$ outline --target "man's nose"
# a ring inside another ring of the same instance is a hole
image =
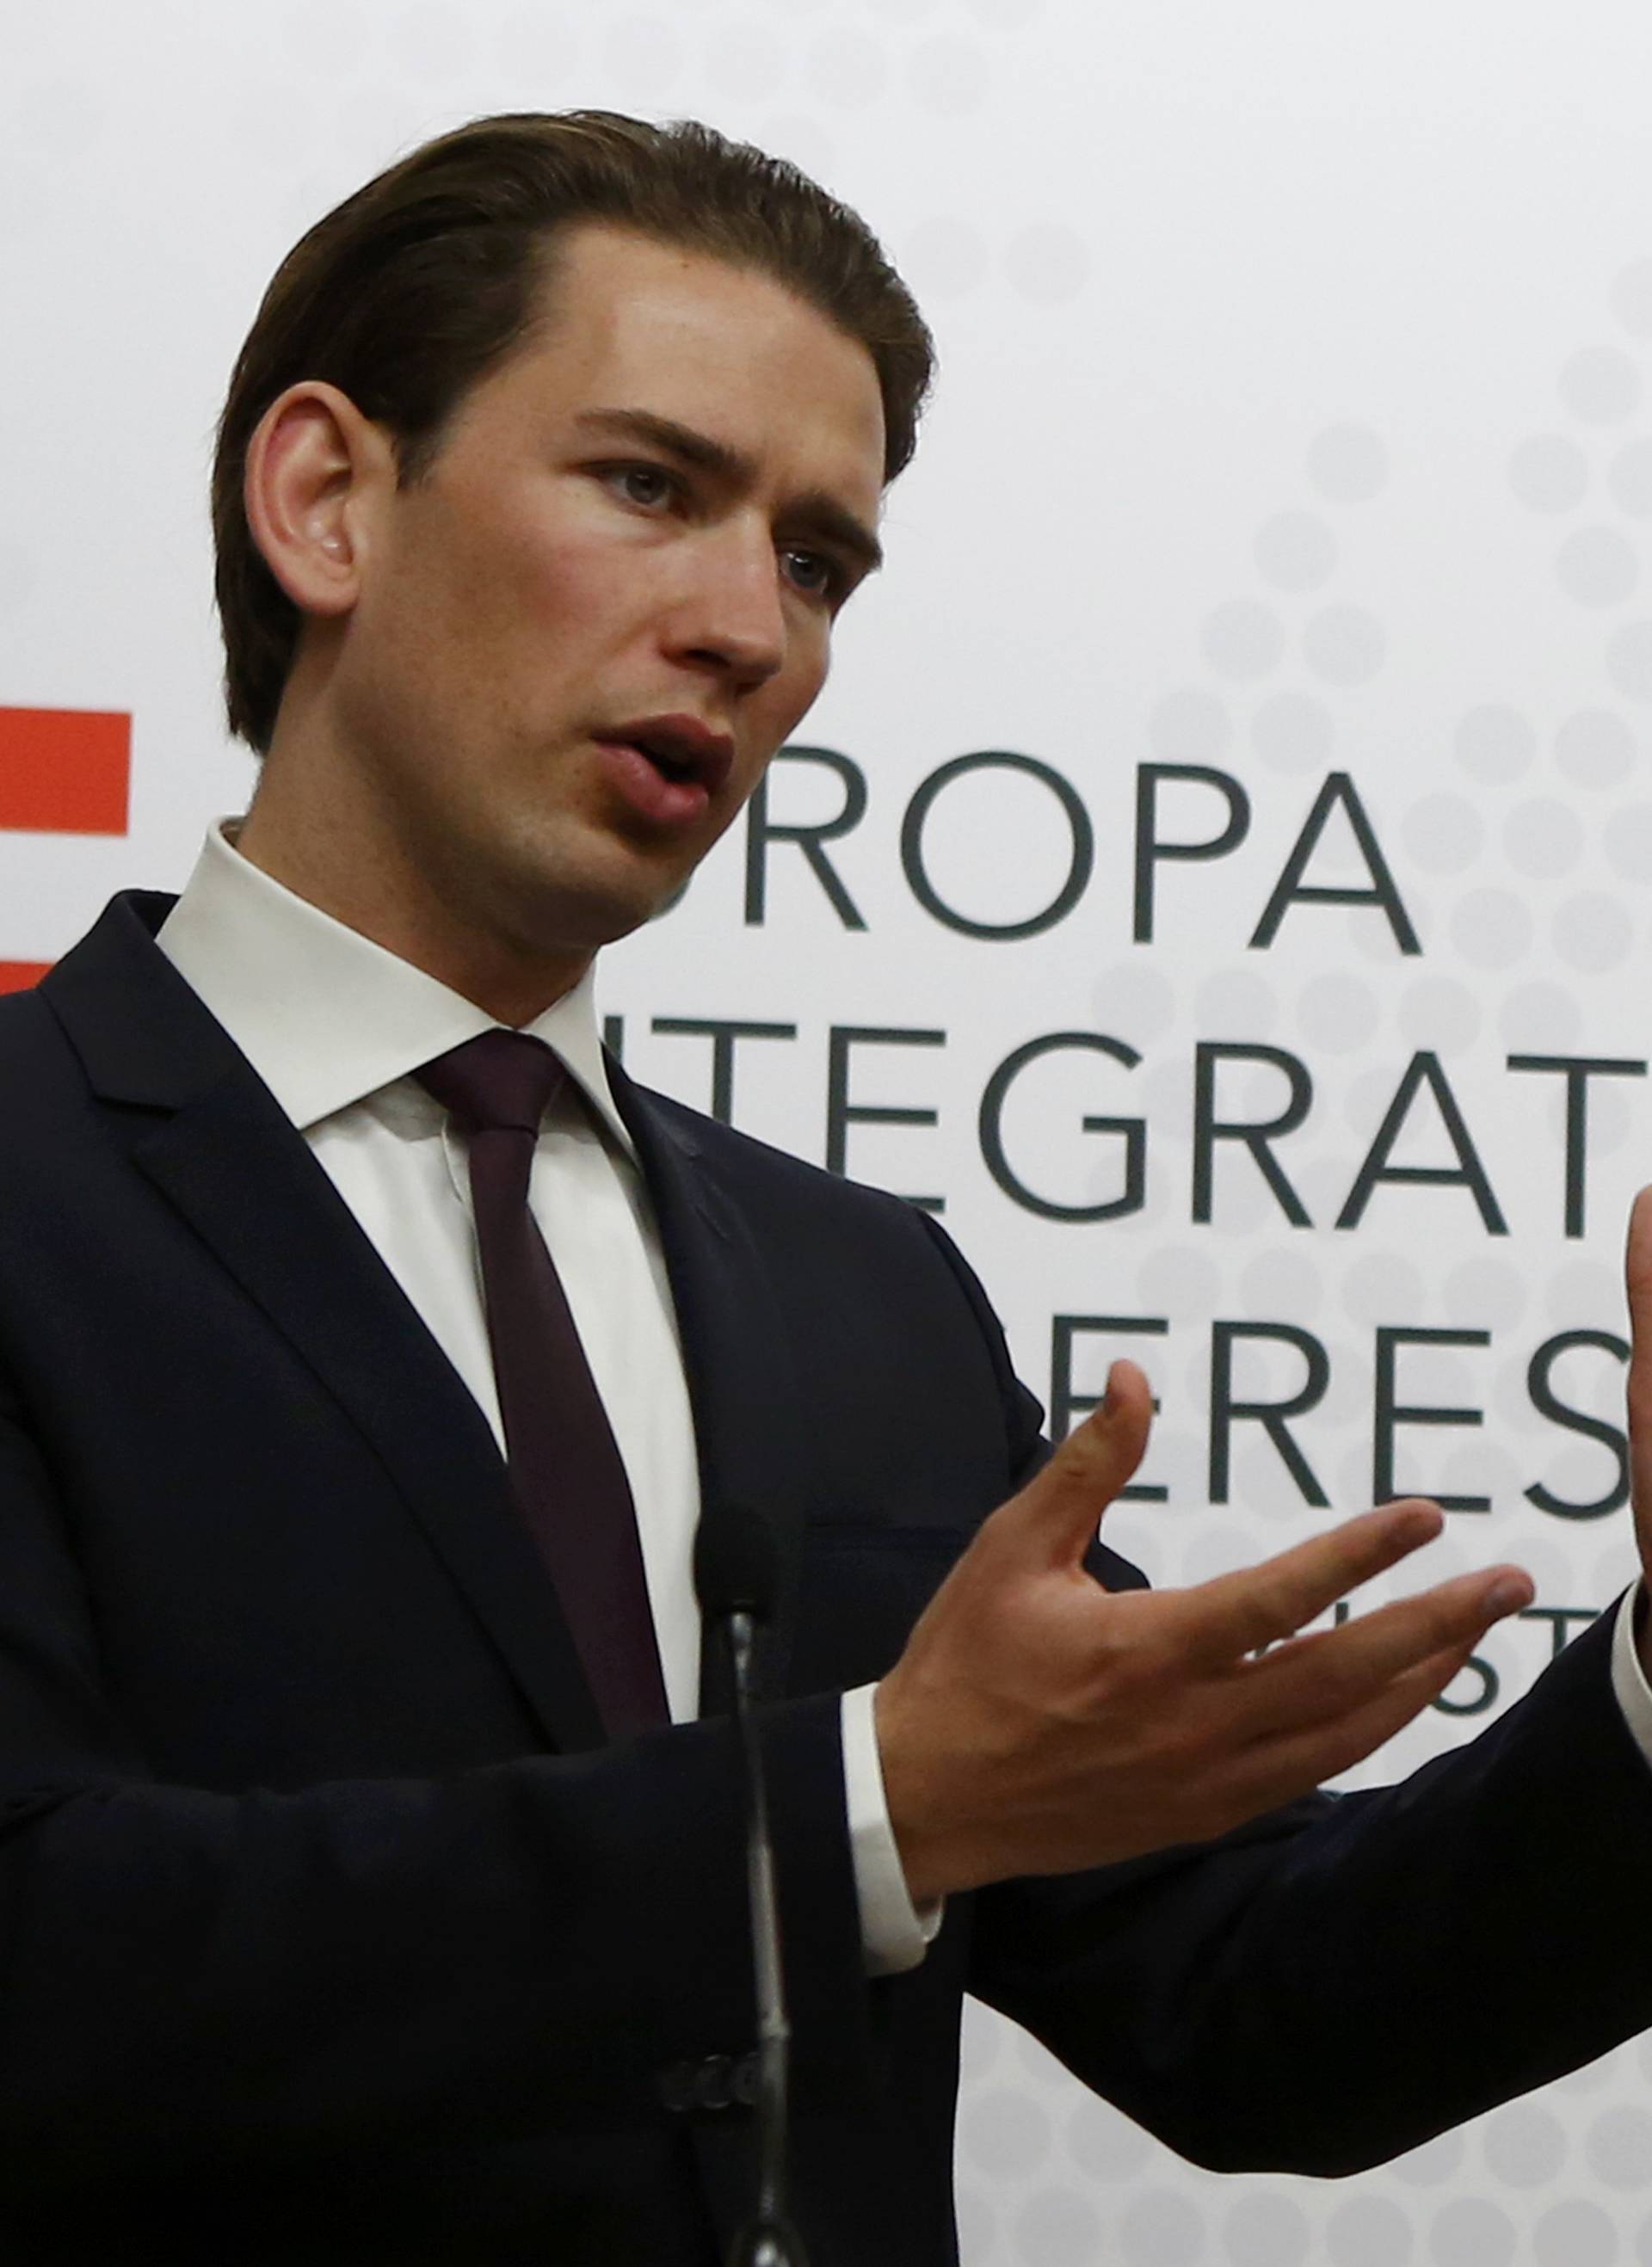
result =
[[[780,669],[786,657],[788,629],[773,533],[731,523],[703,532],[680,603],[674,611],[670,635],[674,649],[684,659],[712,665],[745,691],[762,684]]]

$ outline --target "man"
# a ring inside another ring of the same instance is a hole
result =
[[[1155,1596],[1093,1537],[1147,1436],[1146,1383],[1120,1363],[1105,1406],[1050,1459],[979,1288],[933,1223],[633,1089],[595,1045],[591,957],[664,903],[731,819],[823,681],[833,617],[876,560],[879,495],[909,454],[929,355],[919,317],[860,224],[789,170],[705,133],[592,115],[485,121],[417,152],[318,225],[274,282],[231,381],[214,491],[231,721],[266,756],[250,815],[212,837],[181,901],[131,894],[0,1025],[6,1092],[0,1211],[0,2229],[19,2260],[711,2263],[750,2199],[751,2135],[737,2068],[753,2036],[738,1778],[716,1659],[701,1646],[687,1567],[700,1509],[734,1503],[768,1524],[782,1574],[763,1712],[796,2043],[795,2205],[818,2265],[932,2267],[953,2259],[949,2154],[962,1992],[1000,2005],[1171,2144],[1211,2163],[1345,2170],[1584,2059],[1652,2016],[1641,1933],[1652,1870],[1652,1786],[1625,1713],[1645,1708],[1627,1615],[1583,1640],[1479,1743],[1384,1797],[1310,1794],[1421,1707],[1530,1586],[1496,1568],[1303,1639],[1296,1631],[1435,1531],[1426,1507],[1389,1507],[1242,1576]]]

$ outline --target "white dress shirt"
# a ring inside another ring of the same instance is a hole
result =
[[[471,1215],[466,1141],[412,1073],[436,1056],[497,1025],[484,1010],[287,890],[232,848],[233,821],[214,826],[184,893],[159,931],[158,945],[247,1059],[316,1157],[504,1445]],[[700,1500],[694,1428],[669,1280],[643,1182],[607,1080],[589,976],[525,1028],[555,1051],[591,1106],[562,1094],[546,1113],[532,1163],[529,1202],[562,1281],[630,1483],[668,1705],[673,1722],[697,1713],[701,1632],[691,1564]],[[917,1964],[936,1922],[914,1912],[889,1823],[868,1685],[845,1696],[841,1717],[848,1821],[867,1968],[875,1974]]]

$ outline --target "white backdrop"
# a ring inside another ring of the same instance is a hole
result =
[[[1364,1776],[1387,1776],[1471,1734],[1631,1572],[1619,1482],[1621,1216],[1652,1163],[1646,989],[1652,679],[1652,18],[1634,5],[1297,0],[685,0],[653,18],[618,4],[0,0],[0,707],[131,715],[130,825],[106,835],[17,825],[18,739],[0,716],[0,962],[49,962],[123,884],[179,885],[209,816],[242,804],[252,773],[219,725],[203,490],[219,388],[269,270],[308,221],[403,147],[481,110],[586,103],[705,118],[797,158],[873,220],[936,326],[943,376],[918,461],[890,499],[887,573],[845,620],[835,679],[769,789],[767,828],[826,827],[812,847],[737,828],[671,914],[609,956],[603,1002],[634,1071],[702,1106],[715,1092],[709,1021],[782,1027],[723,1044],[738,1125],[943,1210],[1003,1311],[1024,1376],[1071,1412],[1123,1349],[1145,1360],[1164,1406],[1143,1479],[1163,1496],[1119,1508],[1113,1539],[1170,1582],[1253,1559],[1392,1485],[1464,1499],[1427,1572],[1514,1555],[1532,1569],[1540,1604]],[[1379,2172],[1346,2183],[1212,2179],[1182,2167],[996,2020],[972,2018],[958,2175],[968,2267],[1168,2267],[1652,2263],[1652,2054],[1635,2048]],[[1212,1405],[1300,1401],[1285,1433]],[[1209,1130],[1289,1117],[1269,1150]]]

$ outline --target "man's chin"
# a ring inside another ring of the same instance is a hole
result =
[[[530,884],[531,895],[524,911],[525,926],[548,953],[565,953],[571,946],[590,955],[619,941],[670,913],[683,899],[693,877],[689,875],[628,874],[621,877],[593,877],[581,884],[562,875],[553,882],[537,876]]]

